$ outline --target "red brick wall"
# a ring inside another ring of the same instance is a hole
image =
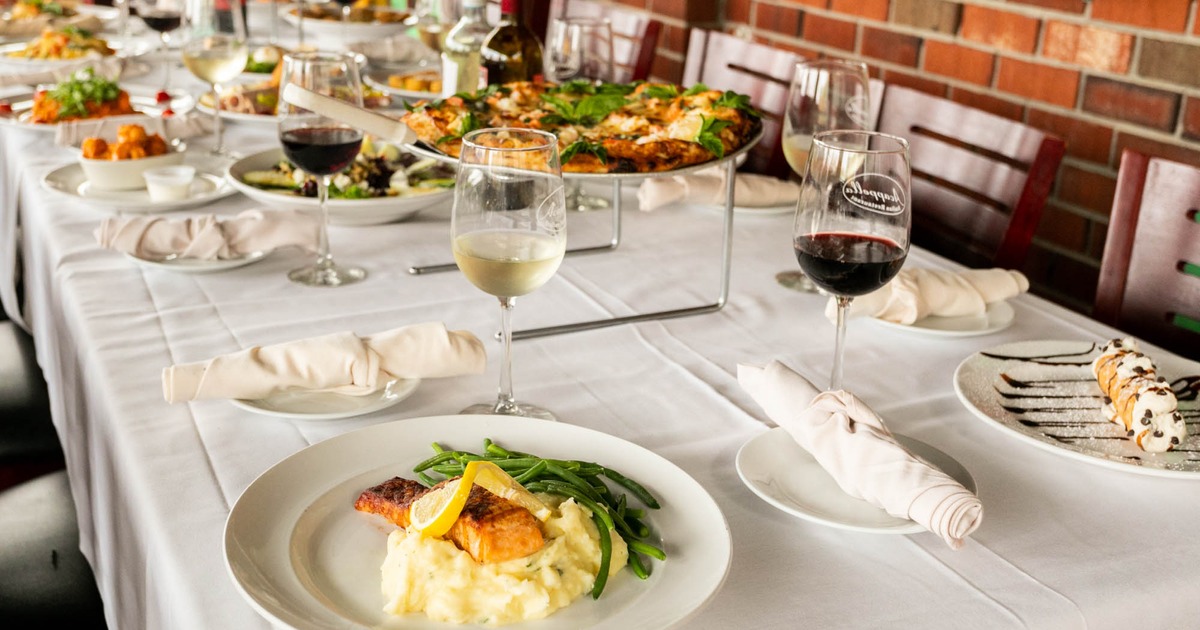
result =
[[[653,71],[657,78],[680,81],[689,26],[718,28],[805,54],[866,60],[874,75],[967,104],[1050,131],[1067,141],[1067,152],[1025,268],[1038,293],[1084,313],[1090,311],[1121,152],[1126,147],[1200,166],[1200,0],[605,0],[651,12],[667,25]]]

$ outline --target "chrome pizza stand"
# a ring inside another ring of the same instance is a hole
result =
[[[612,183],[612,233],[608,244],[566,250],[565,255],[590,254],[616,250],[620,243],[621,233],[622,187],[625,183],[642,181],[646,179],[690,174],[718,166],[725,168],[725,187],[721,274],[717,295],[712,301],[701,305],[565,324],[513,332],[512,339],[517,340],[590,330],[624,324],[683,317],[716,312],[723,308],[728,301],[732,259],[735,179],[736,170],[743,156],[762,139],[761,131],[744,146],[719,160],[659,173],[600,174],[586,173],[563,173],[563,179],[584,182]],[[416,154],[448,163],[457,163],[458,159],[422,145],[410,144],[405,148]],[[456,263],[410,266],[409,274],[420,275],[458,269]]]

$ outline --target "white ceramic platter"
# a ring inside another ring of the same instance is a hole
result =
[[[242,409],[264,415],[291,419],[320,421],[344,419],[364,415],[392,407],[410,396],[420,384],[420,379],[399,379],[387,383],[382,389],[365,396],[357,396],[328,392],[295,391],[283,392],[263,399],[253,400],[231,400],[233,404]]]
[[[873,320],[878,324],[892,329],[938,337],[965,337],[985,335],[1005,330],[1012,325],[1015,319],[1015,310],[1007,301],[989,303],[984,314],[976,316],[948,317],[930,316],[917,321],[910,325],[901,324],[881,319]]]
[[[198,274],[216,273],[242,267],[260,261],[268,255],[262,252],[256,252],[239,258],[231,259],[206,260],[183,258],[179,258],[156,260],[143,258],[129,254],[125,255],[131,260],[140,265],[148,268],[179,273]]]

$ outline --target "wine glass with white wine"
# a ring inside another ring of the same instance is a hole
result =
[[[212,91],[212,103],[214,111],[214,145],[210,152],[223,156],[231,155],[223,146],[223,133],[220,109],[220,85],[235,78],[245,69],[249,54],[246,28],[241,0],[189,0],[186,5],[187,24],[182,53],[184,64],[192,74],[210,84]]]
[[[803,178],[814,135],[829,130],[866,130],[868,124],[869,98],[867,66],[860,62],[840,60],[800,61],[795,66],[785,109],[781,142],[785,157],[794,172]],[[798,269],[778,273],[775,278],[782,286],[806,292],[818,292],[818,287]]]
[[[459,268],[470,282],[483,291],[498,298],[501,307],[503,356],[497,400],[467,407],[462,413],[513,415],[555,420],[554,415],[545,409],[525,403],[517,403],[513,394],[511,371],[511,314],[516,298],[536,290],[555,274],[565,253],[566,241],[565,202],[556,136],[543,131],[513,128],[489,128],[471,132],[463,138],[451,220],[453,255]]]

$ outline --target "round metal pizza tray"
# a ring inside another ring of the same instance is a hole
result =
[[[580,173],[562,172],[564,179],[581,181],[602,182],[610,182],[614,180],[629,181],[636,181],[652,178],[688,174],[720,165],[724,165],[733,160],[741,160],[764,136],[761,130],[738,150],[719,159],[668,171],[641,173]],[[405,144],[405,148],[415,154],[450,164],[457,164],[458,158],[449,155],[422,143]]]

